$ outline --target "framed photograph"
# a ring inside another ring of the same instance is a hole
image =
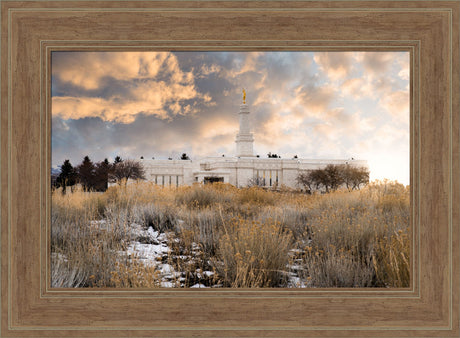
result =
[[[71,1],[1,1],[1,262],[1,336],[102,336],[327,336],[459,337],[459,311],[460,75],[460,3],[452,1],[196,1],[121,1],[99,2]]]
[[[51,248],[51,287],[204,288],[310,288],[350,287],[410,288],[411,262],[409,160],[409,60],[410,52],[339,52],[277,51],[93,52],[70,51],[51,53],[51,159],[52,163]],[[241,88],[241,83],[251,84],[247,89]]]

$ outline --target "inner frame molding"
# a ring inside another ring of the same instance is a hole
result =
[[[373,2],[350,1],[311,2],[151,1],[121,1],[99,2],[69,1],[1,1],[1,178],[2,182],[1,279],[2,304],[1,335],[6,337],[21,336],[177,336],[192,335],[293,336],[458,336],[459,332],[459,161],[459,92],[459,3],[452,1]],[[56,50],[204,50],[234,50],[409,51],[411,55],[411,136],[411,194],[412,268],[411,287],[407,289],[383,289],[181,290],[50,289],[48,240],[50,213],[50,53]]]
[[[51,53],[55,51],[190,51],[198,50],[219,51],[252,51],[256,50],[273,51],[376,51],[410,52],[411,73],[411,83],[419,89],[410,91],[410,125],[414,131],[419,123],[419,110],[413,107],[419,106],[417,94],[419,90],[420,76],[418,64],[419,56],[419,41],[354,41],[352,46],[346,41],[334,41],[334,45],[327,41],[293,41],[288,45],[284,45],[279,41],[260,41],[226,41],[225,45],[216,46],[217,42],[203,41],[186,41],[187,45],[177,45],[177,41],[142,41],[142,45],[135,45],[130,41],[104,41],[105,45],[101,45],[101,41],[41,41],[41,113],[42,119],[46,121],[41,131],[41,135],[44,142],[43,148],[49,151],[51,147],[51,96],[50,92],[51,74]],[[43,231],[41,235],[41,292],[42,297],[67,296],[84,297],[97,295],[123,297],[132,297],[138,295],[144,297],[165,297],[172,295],[183,297],[195,297],[199,294],[208,297],[222,296],[237,293],[265,298],[282,297],[308,297],[329,296],[333,297],[338,294],[344,297],[365,297],[378,296],[419,297],[420,280],[417,275],[419,270],[416,266],[420,252],[420,234],[417,230],[419,226],[410,225],[412,242],[411,253],[411,285],[407,288],[360,288],[356,289],[338,288],[327,288],[285,289],[280,292],[280,288],[259,290],[252,289],[215,289],[212,293],[208,290],[174,289],[163,288],[151,290],[147,292],[143,289],[115,290],[97,288],[93,289],[81,288],[77,290],[50,287],[50,256],[48,240],[51,232],[50,217],[51,204],[49,198],[51,191],[48,181],[49,172],[42,183],[43,199],[47,204],[46,211],[41,222]],[[420,152],[419,140],[411,140],[413,160],[417,159]],[[414,179],[414,185],[418,184],[419,176],[413,165],[411,174]],[[411,207],[412,223],[416,220],[415,208]],[[419,198],[414,195],[415,189],[413,189],[411,198],[416,204]],[[50,163],[46,162],[43,171],[49,171]],[[415,132],[410,134],[415,138]],[[49,154],[46,159],[50,160]]]

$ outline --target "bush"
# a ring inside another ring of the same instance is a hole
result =
[[[151,203],[143,205],[143,204],[133,206],[132,211],[132,219],[135,223],[140,224],[146,229],[151,227],[155,230],[160,232],[164,232],[170,230],[175,230],[176,224],[177,223],[176,218],[177,210],[171,206],[166,204],[156,203]]]
[[[408,234],[401,230],[393,232],[389,237],[385,236],[376,240],[377,244],[376,246],[374,260],[374,267],[377,277],[377,281],[384,286],[389,287],[408,287],[410,283],[410,245],[408,244],[410,240]]]
[[[361,191],[347,192],[335,192],[330,194],[314,197],[309,208],[307,234],[302,237],[309,240],[303,251],[302,263],[304,267],[304,278],[309,278],[309,285],[320,287],[365,287],[369,286],[378,287],[406,287],[410,286],[409,259],[410,250],[409,221],[409,190],[397,184],[386,182],[386,184],[372,184]]]
[[[153,267],[146,266],[137,260],[136,258],[132,258],[130,262],[127,259],[116,262],[114,271],[111,272],[111,276],[110,283],[117,288],[157,288],[161,286],[161,281],[158,270]]]
[[[288,252],[292,244],[292,237],[290,233],[281,229],[277,223],[265,223],[251,222],[241,219],[234,219],[225,229],[225,233],[219,241],[218,256],[219,261],[215,263],[217,269],[224,282],[224,286],[249,288],[260,287],[274,287],[286,284],[287,280],[287,273],[286,269],[289,259]]]
[[[275,193],[268,191],[258,187],[252,187],[248,188],[244,188],[240,189],[238,196],[238,202],[243,204],[247,203],[248,204],[271,205],[275,204],[276,198]]]
[[[362,261],[355,255],[346,252],[342,249],[338,249],[331,245],[326,251],[319,249],[312,250],[308,249],[306,251],[303,279],[307,280],[309,286],[322,287],[369,287],[376,286],[373,284],[374,276],[374,271],[371,262]]]
[[[64,195],[59,190],[53,191],[52,202],[51,243],[52,261],[51,270],[53,287],[77,287],[100,286],[112,286],[110,281],[111,273],[119,257],[117,252],[124,249],[124,242],[127,238],[128,226],[127,214],[121,210],[115,211],[107,208],[104,210],[105,220],[99,220],[101,207],[99,201],[105,201],[99,193],[90,193],[77,189]]]
[[[227,194],[223,194],[214,188],[212,184],[204,185],[197,185],[199,184],[188,187],[183,187],[178,190],[176,194],[176,204],[181,205],[185,205],[189,208],[206,208],[218,203],[224,203],[229,200],[225,198]]]
[[[223,231],[223,224],[225,220],[221,214],[215,210],[208,208],[204,209],[194,210],[183,210],[179,211],[178,216],[180,220],[177,225],[178,227],[178,232],[179,236],[186,231],[190,231],[191,235],[189,239],[192,242],[198,244],[207,255],[211,256],[215,254],[219,241],[221,235]]]

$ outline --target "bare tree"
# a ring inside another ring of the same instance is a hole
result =
[[[347,189],[348,190],[350,191],[353,190],[352,178],[353,174],[352,174],[355,168],[356,167],[351,166],[348,164],[341,164],[343,165],[339,165],[339,168],[341,175],[343,183]]]
[[[110,182],[117,182],[120,184],[124,180],[126,184],[129,179],[136,180],[145,179],[145,171],[141,163],[137,161],[127,159],[129,160],[123,160],[113,165],[113,167],[109,175]]]
[[[343,178],[343,177],[340,166],[330,164],[326,166],[324,170],[325,174],[325,178],[323,183],[326,187],[326,191],[332,190],[332,191],[336,190],[344,183]]]
[[[307,193],[311,193],[313,190],[314,185],[314,181],[312,177],[311,171],[306,171],[304,172],[300,172],[296,178],[296,181],[298,185],[304,188]]]
[[[368,184],[369,180],[369,170],[365,167],[357,167],[350,165],[336,165],[330,164],[322,169],[316,169],[299,173],[296,179],[299,186],[303,186],[307,192],[324,189],[327,192],[336,190],[342,186],[346,186],[348,190],[360,189],[364,185]]]
[[[328,186],[329,186],[327,174],[325,170],[321,169],[317,169],[311,171],[310,175],[312,182],[314,185],[316,190],[320,190],[324,187],[327,193],[328,191]]]
[[[353,167],[353,169],[351,172],[351,179],[352,189],[356,189],[359,190],[363,185],[367,185],[369,182],[369,177],[370,173],[368,169],[364,167]]]

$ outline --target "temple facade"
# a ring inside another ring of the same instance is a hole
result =
[[[237,187],[244,187],[250,185],[256,185],[268,187],[277,187],[284,186],[292,188],[298,188],[296,179],[300,172],[323,168],[329,164],[346,164],[358,167],[368,167],[367,161],[363,160],[319,159],[306,159],[294,158],[290,159],[274,158],[260,158],[254,155],[254,136],[251,130],[249,120],[250,111],[243,94],[243,102],[240,106],[239,115],[239,130],[236,136],[236,151],[234,157],[208,157],[198,160],[169,160],[141,159],[145,172],[145,176],[147,180],[163,186],[171,186],[190,185],[194,183],[203,183],[222,182],[231,184]]]

